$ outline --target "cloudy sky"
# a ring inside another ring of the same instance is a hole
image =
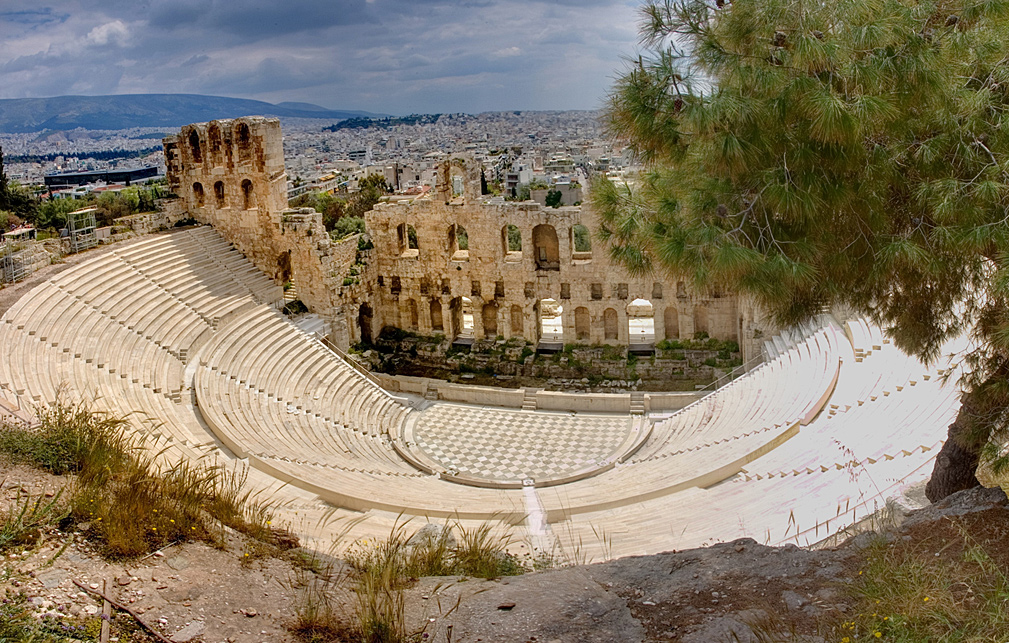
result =
[[[39,97],[68,94],[159,93],[196,93],[284,101],[305,101],[336,109],[357,109],[394,114],[525,109],[593,109],[599,107],[624,57],[635,53],[638,0],[62,0],[0,0],[0,98]]]

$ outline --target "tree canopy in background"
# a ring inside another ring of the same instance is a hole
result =
[[[661,271],[689,277],[698,288],[728,287],[751,296],[785,325],[808,319],[828,306],[847,305],[880,321],[898,346],[927,360],[937,358],[945,341],[970,330],[981,347],[966,357],[965,400],[930,481],[929,497],[939,497],[977,483],[974,473],[982,445],[1004,443],[1009,425],[1009,200],[1009,61],[1006,50],[1009,4],[1006,0],[899,2],[892,0],[844,0],[817,3],[794,0],[652,0],[642,8],[642,53],[617,80],[608,109],[610,131],[627,141],[647,167],[640,177],[626,185],[597,180],[592,199],[603,221],[600,233],[613,257],[635,272]]]

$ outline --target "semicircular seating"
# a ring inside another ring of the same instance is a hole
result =
[[[520,538],[565,533],[592,542],[591,533],[610,533],[609,555],[650,552],[748,535],[773,542],[837,531],[853,508],[857,515],[902,482],[922,475],[956,406],[956,387],[891,346],[877,328],[851,321],[844,330],[830,320],[777,338],[766,363],[678,412],[641,417],[593,415],[593,421],[639,435],[589,474],[549,481],[550,486],[515,488],[458,485],[446,469],[428,465],[408,436],[424,418],[451,419],[445,404],[421,405],[390,394],[275,310],[282,291],[210,227],[199,227],[118,244],[40,284],[8,310],[0,321],[0,394],[8,407],[52,400],[62,391],[93,398],[97,408],[125,416],[150,449],[167,461],[184,457],[247,469],[249,487],[268,496],[292,527],[324,544],[346,529],[352,536],[382,534],[400,515],[499,521],[515,528]],[[557,413],[479,407],[481,421],[549,427],[557,424]],[[513,457],[499,444],[485,444],[488,457]],[[453,414],[477,408],[455,404]]]

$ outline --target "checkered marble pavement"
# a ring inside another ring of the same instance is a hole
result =
[[[448,470],[479,478],[501,482],[521,481],[530,477],[539,482],[561,478],[595,465],[605,459],[613,456],[632,428],[630,417],[510,410],[442,403],[433,405],[420,416],[414,429],[415,446]]]

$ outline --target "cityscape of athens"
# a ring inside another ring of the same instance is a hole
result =
[[[994,642],[1009,632],[1009,340],[1009,56],[1009,3],[856,1],[812,6],[797,0],[453,1],[364,0],[113,5],[85,1],[0,8],[0,589],[0,642],[569,643]]]

